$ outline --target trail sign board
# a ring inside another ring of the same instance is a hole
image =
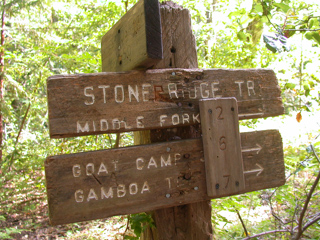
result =
[[[220,193],[210,197],[207,196],[203,147],[201,139],[189,139],[178,141],[98,151],[48,157],[45,163],[50,222],[55,225],[107,217],[117,215],[135,213],[206,200],[225,196],[230,194]],[[244,174],[245,188],[233,194],[280,186],[285,183],[282,142],[279,132],[275,130],[269,130],[259,132],[241,133],[242,153],[244,168]],[[229,184],[236,184],[225,177],[220,184],[222,188],[227,188]]]
[[[137,130],[156,129],[191,125],[200,123],[199,104],[199,99],[226,97],[236,97],[239,108],[239,119],[246,119],[282,115],[284,110],[282,103],[280,89],[273,70],[261,69],[229,70],[223,69],[164,69],[162,70],[134,71],[129,72],[67,75],[58,75],[49,77],[47,82],[49,117],[50,137],[55,138],[79,136],[114,132],[125,132]]]

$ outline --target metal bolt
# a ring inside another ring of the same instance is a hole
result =
[[[216,189],[219,189],[220,185],[217,183],[215,186]]]
[[[239,181],[236,181],[235,184],[238,188],[239,185]]]
[[[166,151],[169,152],[170,152],[171,148],[169,147],[167,147]]]
[[[166,198],[170,198],[172,196],[170,194],[166,194]]]
[[[196,185],[196,187],[194,187],[194,190],[198,190],[199,189]]]
[[[184,153],[184,158],[188,159],[189,157],[190,159],[190,154],[186,153],[185,155]]]
[[[174,72],[172,72],[172,76],[175,76],[177,74]]]
[[[234,111],[234,107],[233,108],[232,106],[231,111]]]
[[[209,114],[212,114],[212,109],[210,109],[208,110]]]

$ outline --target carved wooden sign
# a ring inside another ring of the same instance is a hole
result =
[[[238,119],[262,118],[280,115],[284,112],[279,85],[273,71],[266,69],[246,69],[242,70],[218,69],[164,69],[123,72],[127,70],[152,67],[163,55],[159,4],[157,0],[141,0],[102,38],[102,71],[120,71],[111,73],[60,75],[49,77],[47,82],[50,137],[57,138],[156,129],[161,129],[201,124],[203,139],[192,139],[138,146],[48,157],[45,162],[45,166],[50,222],[55,225],[89,220],[124,214],[136,213],[208,200],[215,198],[280,186],[285,182],[282,140],[278,131],[272,130],[239,134]],[[164,50],[173,53],[177,50],[171,46]],[[172,59],[166,54],[170,64],[172,67]]]
[[[175,127],[196,124],[200,124],[199,99],[227,97],[236,97],[239,108],[239,119],[267,117],[283,114],[283,108],[280,89],[273,70],[255,69],[236,70],[214,69],[203,70],[197,69],[165,69],[163,70],[133,71],[129,72],[68,75],[58,75],[49,77],[47,82],[49,117],[50,136],[54,138],[78,136],[107,133],[124,132],[140,130]]]
[[[208,197],[207,192],[203,147],[201,138],[163,143],[82,153],[48,157],[45,163],[50,220],[52,224],[62,224],[107,217],[117,215],[135,213],[184,204],[231,195],[221,191],[217,191],[214,196]],[[282,142],[279,132],[275,130],[269,130],[259,132],[241,133],[241,151],[243,159],[244,188],[240,188],[232,194],[235,194],[279,186],[285,183]],[[220,181],[220,188],[225,189],[233,185],[237,188],[236,183],[232,181],[230,177],[226,176]]]

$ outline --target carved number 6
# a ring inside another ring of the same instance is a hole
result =
[[[226,148],[226,138],[225,137],[221,137],[219,141],[220,148],[221,150],[225,150]]]

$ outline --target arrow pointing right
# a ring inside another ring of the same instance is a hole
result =
[[[262,149],[261,145],[257,144],[255,145],[258,147],[252,148],[248,148],[240,150],[244,153],[245,152],[257,151],[256,154],[260,154],[259,153]]]
[[[260,164],[256,163],[256,164],[258,167],[258,169],[248,170],[249,171],[244,171],[244,174],[257,173],[256,177],[257,176],[258,176],[262,173],[264,169]]]

